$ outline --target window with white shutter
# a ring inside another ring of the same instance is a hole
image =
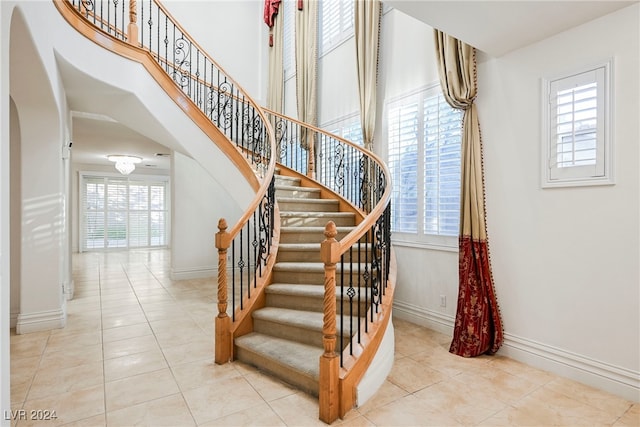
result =
[[[282,18],[283,16],[283,57],[284,79],[285,81],[293,77],[296,73],[295,64],[295,22],[296,0],[286,0],[281,3]]]
[[[428,241],[430,236],[457,236],[459,228],[460,173],[461,127],[462,112],[449,106],[442,95],[439,85],[434,85],[425,89],[393,101],[387,107],[388,151],[388,163],[393,182],[392,201],[392,230],[396,233],[414,236],[408,240],[417,241]]]
[[[81,174],[82,202],[81,246],[82,250],[166,246],[168,233],[167,196],[167,185],[166,178],[160,176],[158,180],[143,180],[135,178],[126,178],[88,175]]]
[[[605,184],[612,183],[611,143],[608,136],[609,120],[609,73],[610,63],[570,75],[544,81],[545,109],[544,136],[546,135],[543,153],[543,187]]]
[[[324,0],[320,2],[320,45],[319,54],[322,55],[336,47],[354,34],[354,3],[350,0]]]

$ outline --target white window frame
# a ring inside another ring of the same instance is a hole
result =
[[[319,5],[319,28],[318,32],[319,56],[321,57],[333,50],[349,39],[354,36],[354,2],[351,0],[322,0]],[[333,37],[325,38],[325,34],[327,30],[326,23],[337,23],[339,30]],[[331,4],[336,4],[340,7],[337,15],[331,16],[329,20],[325,13],[325,7]],[[350,15],[344,12],[350,9]]]
[[[612,77],[613,59],[601,63],[579,69],[573,72],[542,79],[542,129],[541,184],[542,188],[602,185],[614,185],[614,173],[612,127]],[[564,167],[558,167],[557,134],[557,112],[556,101],[558,92],[571,90],[572,87],[579,87],[591,83],[596,83],[596,127],[583,132],[577,131],[566,137],[574,140],[585,134],[594,133],[596,138],[595,153],[595,162],[587,165],[571,165]]]
[[[437,95],[442,96],[439,81],[427,86],[392,99],[385,105],[385,120],[387,137],[390,141],[389,133],[391,124],[388,119],[391,107],[405,101],[409,104],[415,100],[419,99],[418,111],[418,121],[416,133],[418,137],[416,151],[417,158],[416,183],[418,197],[416,217],[416,232],[408,232],[392,231],[392,237],[393,243],[403,246],[426,248],[453,252],[458,250],[458,232],[454,235],[432,234],[425,231],[425,206],[426,202],[425,195],[425,151],[426,147],[425,134],[425,100]],[[390,147],[387,147],[386,154],[387,161],[391,168]],[[462,125],[460,120],[460,131]],[[394,173],[392,169],[392,178]]]
[[[108,179],[122,180],[127,182],[127,186],[131,183],[141,182],[148,185],[155,183],[165,183],[164,197],[165,229],[164,231],[165,239],[164,245],[145,246],[144,248],[165,248],[170,246],[170,228],[171,220],[169,207],[171,206],[170,193],[170,181],[168,176],[162,175],[143,175],[133,174],[126,177],[120,174],[100,172],[84,171],[79,171],[79,203],[78,207],[79,215],[78,252],[95,251],[126,250],[133,248],[142,248],[143,246],[130,247],[128,238],[126,246],[120,247],[85,248],[85,222],[86,202],[85,189],[86,181],[90,179]],[[128,214],[126,220],[128,228],[129,218]],[[129,206],[125,211],[129,214]],[[153,211],[149,208],[149,212]]]

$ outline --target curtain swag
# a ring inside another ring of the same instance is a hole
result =
[[[445,99],[454,108],[464,110],[463,121],[461,164],[461,192],[460,215],[459,256],[459,291],[453,338],[449,352],[465,357],[472,357],[487,353],[494,354],[503,343],[503,327],[494,287],[490,262],[488,238],[486,227],[484,181],[481,134],[477,111],[474,101],[477,94],[477,83],[475,49],[469,45],[435,29],[436,52],[441,85]]]

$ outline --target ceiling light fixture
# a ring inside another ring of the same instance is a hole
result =
[[[120,155],[110,155],[107,157],[109,161],[115,162],[115,168],[123,175],[128,175],[135,170],[135,164],[139,163],[143,160],[141,158],[136,156]]]

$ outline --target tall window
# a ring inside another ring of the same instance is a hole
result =
[[[82,189],[82,250],[117,248],[152,247],[165,246],[167,242],[168,224],[167,182],[163,180],[146,181],[129,178],[116,178],[82,175],[81,185]]]
[[[392,230],[397,233],[413,234],[420,241],[419,236],[437,235],[446,236],[457,236],[459,228],[461,129],[461,112],[450,107],[442,95],[439,84],[421,91],[401,98],[387,105],[388,139],[388,162],[393,181],[392,206]]]
[[[544,159],[543,186],[596,184],[604,182],[609,184],[610,168],[610,146],[607,133],[609,104],[608,95],[609,63],[600,67],[555,79],[546,82],[545,94],[546,118]]]
[[[347,0],[324,0],[320,2],[320,49],[319,54],[322,55],[335,47],[354,34],[354,6],[353,1]]]
[[[286,0],[281,3],[282,18],[284,18],[283,25],[283,59],[284,77],[285,81],[293,77],[296,73],[295,64],[295,20],[296,0]]]

